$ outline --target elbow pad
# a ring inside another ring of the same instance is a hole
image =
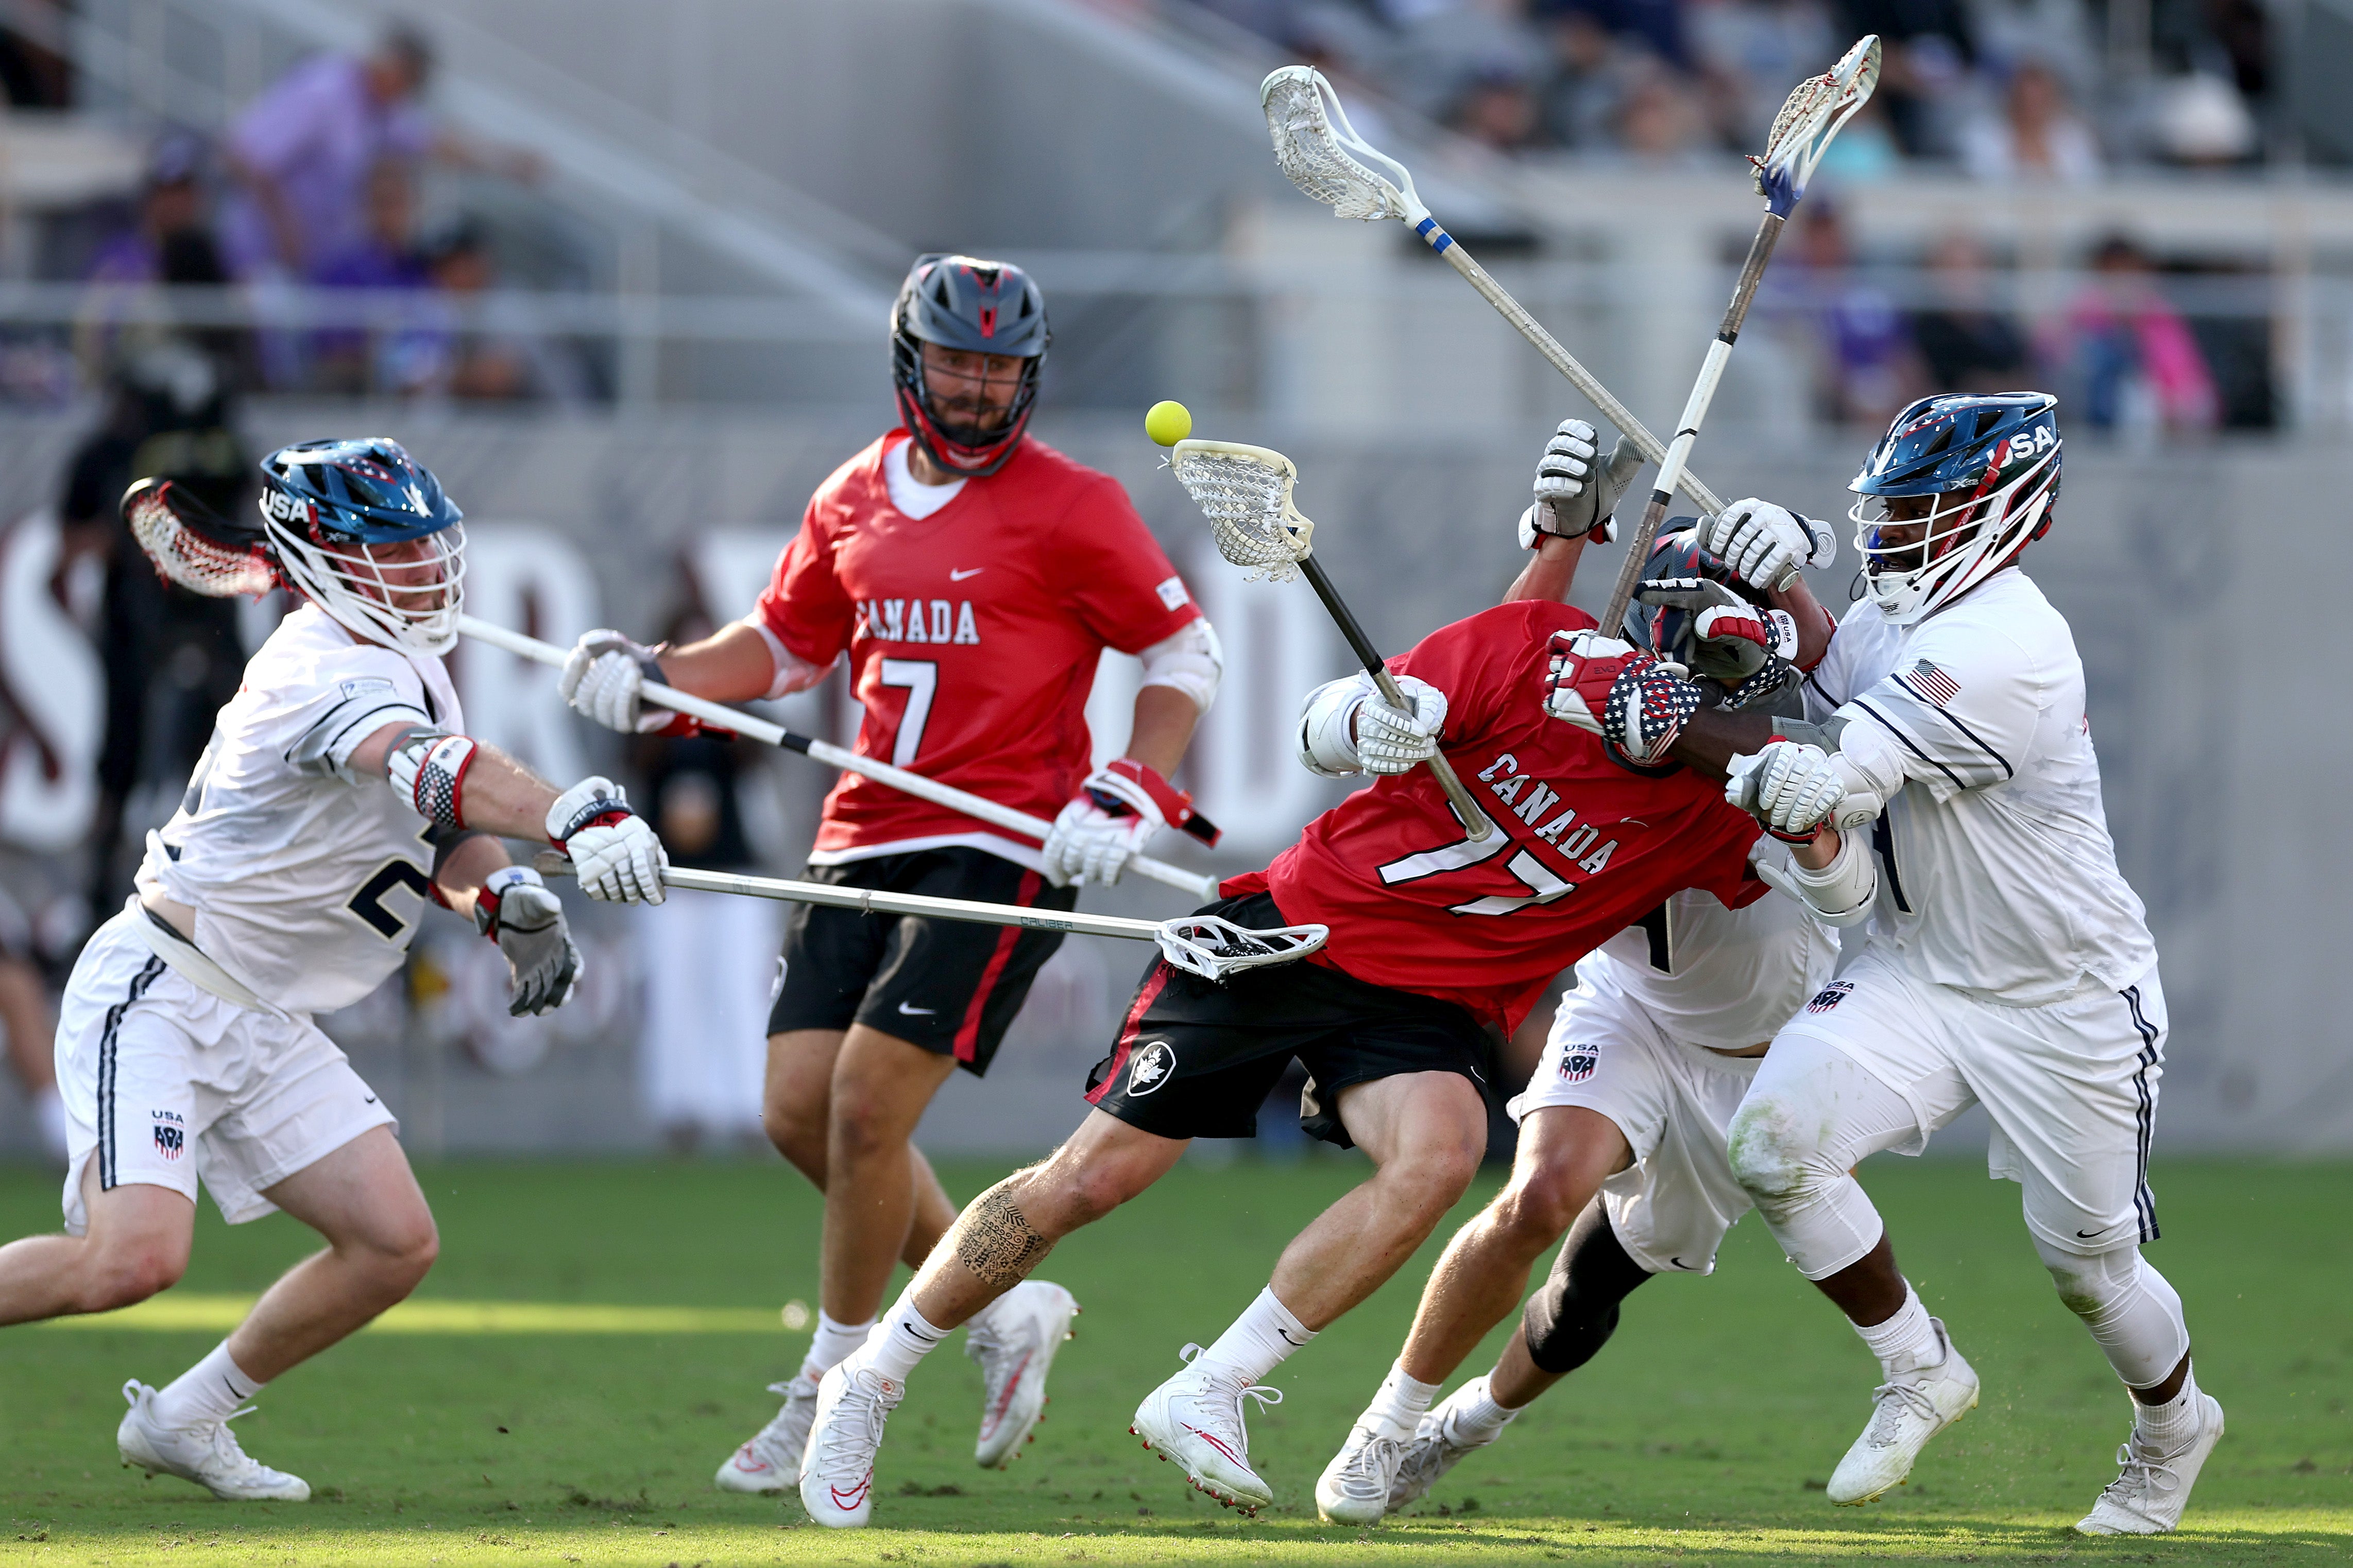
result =
[[[1206,618],[1198,618],[1172,637],[1145,648],[1139,656],[1144,667],[1143,687],[1166,687],[1185,693],[1204,714],[1212,704],[1221,682],[1223,663],[1222,646],[1213,626]]]
[[[412,726],[398,736],[385,756],[385,775],[390,787],[438,829],[465,829],[462,804],[464,779],[478,749],[474,740],[424,726]]]
[[[1298,731],[1298,758],[1308,770],[1323,777],[1342,777],[1362,772],[1362,763],[1352,732],[1355,710],[1373,689],[1368,679],[1361,675],[1328,682],[1308,694]]]
[[[1844,927],[1859,924],[1868,918],[1877,889],[1875,859],[1862,834],[1855,832],[1841,833],[1840,851],[1828,867],[1811,871],[1793,859],[1779,871],[1787,879],[1784,890],[1792,892],[1830,925]]]
[[[830,666],[819,667],[793,654],[756,614],[744,618],[741,624],[750,626],[760,636],[772,657],[774,675],[768,689],[763,693],[763,700],[774,700],[806,689],[817,684],[830,670]]]

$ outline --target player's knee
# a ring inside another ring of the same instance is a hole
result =
[[[1812,1142],[1799,1132],[1796,1118],[1788,1107],[1770,1100],[1743,1103],[1727,1128],[1727,1157],[1735,1179],[1768,1215],[1798,1206],[1820,1187],[1823,1174]]]
[[[1498,1198],[1493,1210],[1495,1223],[1506,1232],[1540,1250],[1559,1238],[1571,1226],[1592,1195],[1572,1173],[1543,1165],[1516,1173],[1512,1183]]]
[[[2094,1255],[2079,1254],[2056,1247],[2037,1237],[2034,1247],[2051,1276],[2062,1303],[2079,1319],[2096,1326],[2116,1314],[2137,1290],[2144,1267],[2137,1247],[2130,1247]]]
[[[86,1268],[76,1305],[83,1312],[105,1311],[144,1301],[176,1284],[185,1272],[189,1255],[188,1247],[163,1237],[129,1237],[94,1249]]]
[[[827,1119],[822,1107],[813,1110],[772,1098],[763,1105],[762,1125],[773,1146],[791,1163],[822,1187],[827,1162]]]

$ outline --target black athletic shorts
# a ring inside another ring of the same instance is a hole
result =
[[[795,904],[786,922],[782,978],[768,1025],[770,1034],[804,1029],[844,1030],[856,1022],[954,1059],[976,1077],[985,1073],[1039,968],[1062,942],[1063,933],[919,917],[874,914]],[[948,847],[807,868],[804,879],[833,885],[1071,910],[1078,889],[1052,887],[1042,875],[978,848]]]
[[[1469,1012],[1455,1005],[1358,980],[1336,969],[1305,961],[1239,972],[1220,985],[1157,960],[1146,970],[1112,1053],[1094,1068],[1088,1080],[1089,1103],[1143,1131],[1175,1139],[1254,1137],[1257,1111],[1295,1056],[1310,1076],[1301,1100],[1300,1125],[1308,1135],[1346,1148],[1354,1145],[1334,1110],[1340,1091],[1356,1084],[1415,1071],[1451,1071],[1471,1079],[1486,1099],[1495,1041]],[[1250,928],[1290,924],[1267,893],[1216,900],[1198,910]]]

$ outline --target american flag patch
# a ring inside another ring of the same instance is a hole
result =
[[[1959,694],[1959,687],[1946,672],[1933,663],[1924,658],[1918,661],[1911,671],[1912,683],[1927,700],[1941,710]]]

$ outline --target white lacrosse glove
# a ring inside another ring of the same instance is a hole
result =
[[[1409,676],[1394,677],[1400,694],[1411,704],[1411,712],[1398,710],[1374,687],[1356,707],[1355,714],[1355,741],[1361,772],[1377,777],[1405,773],[1437,754],[1448,709],[1447,695],[1431,685]]]
[[[559,796],[549,809],[545,826],[550,841],[569,856],[583,891],[603,901],[659,904],[667,897],[662,877],[669,865],[666,850],[651,826],[628,807],[624,789],[607,779],[592,775]]]
[[[1743,579],[1757,588],[1768,590],[1782,587],[1802,567],[1826,567],[1836,558],[1836,538],[1829,525],[1755,498],[1735,501],[1717,515],[1701,519],[1696,540],[1700,547],[1722,560]]]
[[[1118,880],[1127,863],[1162,826],[1174,826],[1214,845],[1218,831],[1193,809],[1191,798],[1146,764],[1124,757],[1105,763],[1082,782],[1080,792],[1060,813],[1041,848],[1045,874],[1057,886],[1112,885]]]
[[[1794,842],[1809,841],[1826,825],[1846,833],[1878,816],[1885,802],[1843,758],[1810,744],[1780,741],[1767,745],[1761,752],[1733,757],[1727,772],[1726,802],[1756,816],[1773,837]]]
[[[645,682],[666,683],[653,649],[636,643],[617,631],[602,628],[585,633],[569,654],[559,678],[559,693],[567,705],[603,726],[624,733],[647,732],[666,728],[678,717],[668,710],[641,708],[640,694]]]
[[[563,1005],[573,994],[581,967],[581,954],[569,935],[562,904],[533,869],[512,865],[491,873],[477,894],[472,916],[479,930],[497,944],[511,967],[510,1014],[515,1016],[541,1014]]]
[[[1567,419],[1560,423],[1540,458],[1534,487],[1535,503],[1520,517],[1520,548],[1534,549],[1543,535],[1575,539],[1598,530],[1597,538],[1607,543],[1613,536],[1610,523],[1615,506],[1644,459],[1628,437],[1620,437],[1606,462],[1597,463],[1598,436],[1594,426],[1580,419]]]

